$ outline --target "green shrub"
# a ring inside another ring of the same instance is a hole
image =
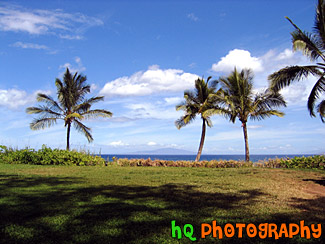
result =
[[[45,165],[75,165],[79,166],[94,165],[104,165],[105,161],[102,157],[98,156],[94,156],[83,152],[72,151],[68,151],[59,149],[52,149],[47,147],[43,145],[42,149],[37,151],[33,149],[27,149],[29,148],[19,150],[10,148],[9,149],[5,146],[0,146],[0,161],[4,163],[17,164],[22,164]]]
[[[315,169],[319,169],[324,170],[325,168],[325,156],[323,155],[313,155],[315,156],[303,157],[296,157],[289,159],[291,158],[283,158],[279,159],[279,158],[272,159],[268,159],[268,161],[262,162],[260,162],[256,164],[253,165],[258,167],[275,168],[294,168]]]

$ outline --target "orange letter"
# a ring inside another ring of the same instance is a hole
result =
[[[251,223],[247,225],[246,230],[248,237],[252,238],[256,236],[257,234],[257,229],[255,225]]]
[[[319,238],[321,235],[322,230],[321,225],[322,224],[317,224],[317,229],[313,227],[316,225],[312,224],[311,227],[311,228],[313,232],[317,232],[319,234],[314,233],[312,234],[314,238]]]
[[[259,227],[259,236],[261,239],[265,239],[267,236],[268,230],[267,232],[268,228],[268,223],[262,223],[264,224],[260,224]],[[265,233],[262,233],[263,232]]]
[[[201,238],[202,238],[204,239],[207,234],[208,236],[211,232],[211,225],[210,225],[206,223],[202,223],[201,226]],[[208,231],[205,231],[205,227],[208,227]]]
[[[233,225],[231,224],[226,224],[224,228],[225,236],[229,238],[233,237],[235,235],[235,231]]]
[[[288,235],[288,231],[286,226],[287,225],[283,223],[283,225],[282,223],[279,231],[279,237],[282,237],[283,233],[284,235],[287,239]]]
[[[306,238],[309,239],[310,239],[310,229],[309,227],[304,225],[304,220],[302,220],[301,222],[300,220],[300,225],[301,237],[304,238],[305,236],[305,230],[306,232]]]
[[[236,226],[237,229],[238,227],[238,238],[242,238],[242,231],[245,226],[245,224],[237,223]]]
[[[274,233],[275,240],[276,239],[278,239],[279,238],[277,232],[277,225],[273,223],[270,223],[269,226],[269,232],[268,230],[269,234],[268,237],[272,237],[272,233]]]
[[[222,229],[221,227],[216,225],[216,221],[214,221],[216,220],[212,221],[213,227],[213,237],[216,238],[217,238],[217,233],[216,233],[218,230],[218,239],[222,239],[223,238]]]
[[[293,224],[289,224],[289,238],[293,238],[293,236],[298,234],[299,232],[299,226],[297,224],[291,223]],[[293,232],[293,227],[297,228],[296,229],[295,232]]]

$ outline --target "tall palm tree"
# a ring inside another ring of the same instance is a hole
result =
[[[307,104],[310,116],[315,117],[315,106],[322,120],[324,123],[324,109],[318,110],[324,106],[324,99],[317,107],[315,103],[325,91],[325,52],[324,54],[325,46],[325,5],[323,0],[319,0],[318,2],[314,27],[312,33],[304,32],[287,17],[286,17],[295,29],[291,34],[292,37],[293,51],[299,50],[312,61],[317,63],[313,65],[297,66],[288,66],[270,75],[269,78],[273,90],[278,91],[282,88],[290,85],[293,81],[298,81],[311,75],[318,77],[318,79],[310,93]]]
[[[86,99],[85,97],[87,93],[90,93],[90,86],[86,84],[87,77],[76,73],[73,76],[70,72],[68,68],[67,68],[63,78],[63,82],[57,78],[55,82],[57,93],[58,101],[55,101],[51,96],[40,93],[37,94],[37,101],[45,104],[37,107],[27,107],[26,112],[30,114],[37,114],[41,115],[30,124],[30,128],[33,130],[43,129],[57,123],[57,120],[64,120],[64,124],[67,129],[67,141],[66,150],[70,150],[70,133],[71,125],[74,125],[75,129],[84,134],[89,142],[93,141],[90,128],[84,125],[81,121],[85,119],[100,117],[112,117],[112,112],[102,109],[90,109],[93,104],[103,100],[104,96],[97,96]]]
[[[206,125],[212,128],[212,123],[209,116],[205,116],[204,113],[207,109],[211,108],[212,104],[209,103],[209,95],[215,93],[215,87],[209,87],[209,81],[212,77],[209,77],[206,82],[202,77],[202,79],[198,78],[195,82],[195,90],[191,91],[185,90],[184,95],[185,101],[175,107],[177,111],[184,110],[185,114],[179,119],[175,121],[175,126],[179,129],[192,122],[193,122],[197,115],[201,115],[202,123],[202,130],[200,143],[197,155],[195,161],[199,161],[202,151],[204,143],[206,131]]]
[[[249,162],[250,158],[248,141],[247,124],[248,119],[257,120],[261,120],[274,115],[281,117],[285,114],[272,108],[283,106],[287,105],[286,104],[283,98],[280,94],[269,89],[267,89],[261,93],[255,94],[253,90],[253,72],[249,69],[243,69],[240,73],[235,69],[228,77],[220,77],[218,81],[221,87],[221,92],[218,94],[211,95],[211,99],[217,101],[217,109],[212,108],[206,111],[204,115],[212,115],[216,113],[220,113],[220,105],[223,109],[222,114],[229,118],[231,122],[235,123],[237,117],[241,121],[243,130],[245,145],[245,160]]]

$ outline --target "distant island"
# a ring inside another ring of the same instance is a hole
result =
[[[159,148],[161,149],[157,149],[148,151],[139,151],[131,153],[131,154],[136,155],[195,155],[195,152],[193,152],[181,149],[169,148]]]

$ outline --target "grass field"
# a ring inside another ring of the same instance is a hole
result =
[[[180,240],[171,237],[171,221],[175,220],[177,225],[182,227],[186,224],[193,224],[194,235],[199,243],[219,243],[274,243],[274,237],[261,240],[258,236],[250,239],[243,233],[243,239],[231,238],[216,239],[211,236],[200,240],[201,223],[216,220],[218,225],[223,226],[228,223],[254,223],[257,227],[258,223],[298,223],[303,219],[308,224],[325,223],[325,174],[319,171],[252,168],[226,169],[196,168],[132,167],[121,167],[115,166],[99,167],[51,166],[14,165],[0,164],[0,243],[180,243],[191,243],[185,236]],[[284,243],[304,242],[307,240],[298,238],[290,239],[282,237],[277,242]],[[312,239],[307,242],[323,242],[322,238]]]

